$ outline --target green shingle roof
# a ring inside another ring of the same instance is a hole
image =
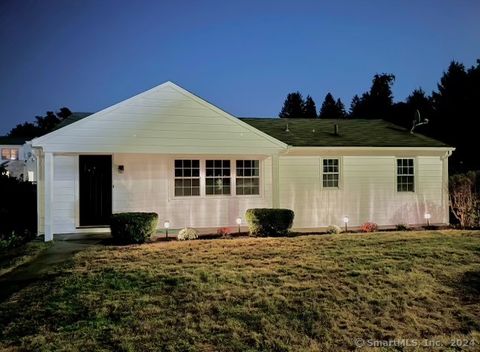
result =
[[[241,120],[269,135],[289,145],[305,147],[310,146],[337,146],[380,147],[449,147],[444,143],[417,133],[412,134],[407,130],[403,128],[392,124],[383,120],[363,119],[346,119],[342,120],[332,119],[296,119],[274,118],[241,118]],[[334,124],[338,124],[339,130],[339,135],[334,134]]]
[[[240,118],[240,120],[285,143],[292,146],[335,146],[382,147],[449,147],[444,143],[417,133],[411,134],[408,130],[383,120],[373,119],[296,119],[274,118]],[[63,127],[80,120],[92,114],[76,112],[60,123],[55,129]],[[339,135],[334,134],[334,124],[339,125]],[[286,131],[287,123],[289,132]]]
[[[90,115],[92,115],[92,113],[84,112],[73,112],[71,115],[66,118],[56,126],[55,125],[55,130],[56,130],[71,124],[84,118]]]

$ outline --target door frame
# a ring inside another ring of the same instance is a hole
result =
[[[80,155],[91,156],[100,155],[107,156],[111,156],[112,160],[112,214],[114,211],[114,201],[115,197],[114,190],[115,190],[114,183],[114,153],[87,153],[74,154],[74,170],[75,174],[74,183],[74,226],[77,232],[106,232],[110,229],[108,225],[81,226],[80,223],[80,169],[79,164],[80,160]]]

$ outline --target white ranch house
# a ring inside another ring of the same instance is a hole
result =
[[[383,226],[402,224],[425,224],[424,213],[431,214],[431,224],[448,224],[448,158],[454,149],[438,141],[405,130],[380,120],[326,120],[237,118],[171,82],[163,84],[31,141],[38,162],[38,214],[39,232],[45,234],[45,241],[52,240],[54,234],[107,231],[110,213],[133,211],[152,211],[159,214],[159,228],[167,218],[173,228],[192,227],[202,230],[235,225],[236,218],[243,217],[248,208],[260,207],[289,208],[295,211],[294,230],[315,230],[333,224],[343,226],[343,217],[349,217],[349,226],[359,226],[369,220]],[[338,134],[333,128],[338,124]]]

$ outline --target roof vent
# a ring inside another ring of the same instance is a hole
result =
[[[334,124],[334,135],[337,136],[339,135],[339,126],[338,124]]]

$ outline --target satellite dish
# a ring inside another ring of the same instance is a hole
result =
[[[417,109],[415,112],[415,114],[411,130],[410,131],[411,134],[413,134],[415,128],[421,125],[424,125],[429,123],[429,119],[425,118],[422,119],[421,115],[419,110]]]

